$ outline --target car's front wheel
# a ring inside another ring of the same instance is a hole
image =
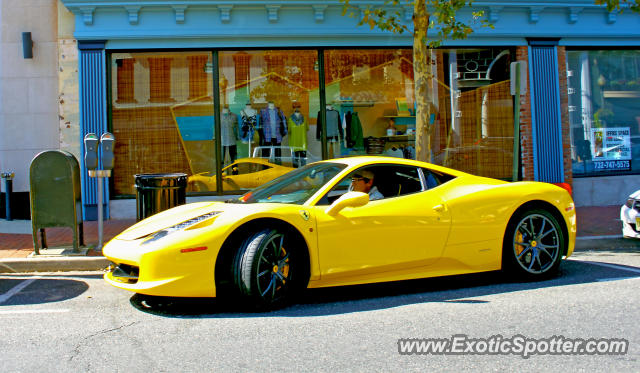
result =
[[[239,293],[256,309],[263,310],[281,307],[287,304],[291,299],[304,285],[304,265],[302,261],[301,248],[297,247],[297,241],[288,233],[283,230],[275,229],[265,229],[249,236],[237,251],[232,271],[235,284]]]
[[[503,269],[518,279],[530,280],[535,279],[543,279],[554,275],[557,271],[565,248],[566,238],[562,229],[556,217],[548,211],[543,209],[533,209],[516,214],[510,221],[505,234],[503,248]]]

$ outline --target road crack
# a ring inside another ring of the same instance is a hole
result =
[[[83,345],[85,345],[87,341],[95,337],[99,336],[124,329],[135,325],[140,323],[140,321],[133,321],[135,322],[128,323],[115,328],[105,329],[92,334],[85,337],[78,343],[72,351],[71,355],[68,360],[70,363],[75,358],[80,355],[80,351]]]

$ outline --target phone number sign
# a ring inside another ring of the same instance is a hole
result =
[[[611,127],[609,128],[599,128],[591,130],[591,140],[594,166],[594,170],[598,171],[621,170],[630,170],[632,156],[631,152],[630,127]]]

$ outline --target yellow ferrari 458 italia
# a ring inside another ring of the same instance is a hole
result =
[[[111,285],[141,294],[186,297],[231,297],[263,309],[279,307],[292,300],[302,289],[462,274],[502,269],[516,279],[528,280],[546,278],[556,273],[562,258],[571,255],[575,244],[576,224],[574,204],[569,193],[558,186],[539,182],[507,182],[478,176],[418,161],[384,157],[355,157],[316,162],[294,170],[251,191],[239,198],[225,202],[201,202],[179,206],[152,216],[134,225],[109,242],[102,251],[115,265],[104,277]],[[369,186],[368,194],[364,192],[361,183]]]

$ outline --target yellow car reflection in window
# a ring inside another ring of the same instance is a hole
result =
[[[228,191],[254,188],[285,174],[295,168],[282,165],[274,164],[265,159],[257,158],[243,158],[236,161],[222,169],[223,190]],[[189,177],[188,182],[192,187],[194,191],[216,191],[216,174],[209,172],[203,172]]]

